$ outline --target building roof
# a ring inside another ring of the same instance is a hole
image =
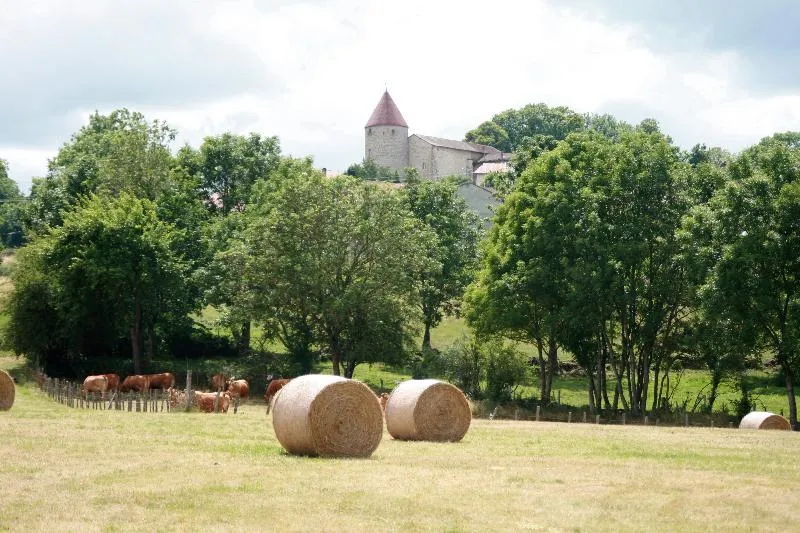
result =
[[[486,174],[490,172],[507,172],[511,170],[510,165],[506,162],[486,162],[481,164],[472,172],[475,174]]]
[[[489,154],[501,154],[501,152],[495,148],[490,146],[467,142],[415,134],[419,138],[435,146],[480,153]]]
[[[481,163],[500,162],[510,162],[514,153],[496,152],[486,154],[477,162]]]
[[[399,110],[387,90],[385,91],[369,119],[365,127],[388,125],[402,126],[407,128],[408,126]]]

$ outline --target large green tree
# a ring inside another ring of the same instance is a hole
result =
[[[362,362],[399,360],[410,342],[414,321],[418,320],[416,282],[422,269],[430,270],[426,253],[432,238],[428,230],[411,215],[394,190],[348,177],[326,179],[307,161],[285,160],[271,178],[258,184],[252,202],[245,214],[248,219],[244,240],[244,249],[248,255],[241,273],[251,295],[254,317],[265,322],[276,319],[295,328],[306,323],[315,343],[330,355],[334,373],[351,377],[356,366]]]
[[[155,203],[122,192],[116,200],[92,195],[66,214],[62,224],[41,236],[21,251],[18,266],[14,272],[15,287],[9,302],[10,319],[5,334],[10,347],[20,353],[26,353],[45,365],[64,369],[58,359],[78,360],[82,358],[104,356],[118,347],[118,342],[127,337],[134,371],[138,373],[143,369],[146,353],[151,353],[159,327],[164,321],[185,316],[194,309],[195,301],[187,287],[188,265],[177,249],[181,239],[176,227],[158,220]]]
[[[208,303],[222,308],[224,321],[231,330],[238,352],[243,355],[250,350],[251,336],[251,319],[243,302],[247,300],[246,287],[240,280],[233,260],[236,250],[230,248],[241,226],[240,213],[248,205],[254,184],[261,179],[265,179],[277,166],[280,156],[280,145],[277,137],[267,137],[253,132],[247,136],[225,133],[219,136],[206,137],[198,150],[187,146],[179,151],[177,158],[180,171],[193,180],[200,196],[214,219],[206,226],[204,242],[212,259],[198,271],[198,278],[206,288],[205,296]]]
[[[686,193],[687,167],[666,137],[649,127],[622,133],[619,143],[597,132],[575,133],[531,163],[495,219],[479,281],[472,291],[472,322],[485,330],[524,336],[539,344],[556,343],[570,350],[587,372],[590,407],[616,408],[618,403],[635,412],[645,412],[649,391],[653,391],[653,407],[657,407],[664,393],[659,376],[668,371],[677,351],[680,325],[688,310],[687,275],[677,230],[690,204]],[[607,367],[613,372],[614,400],[608,399]]]
[[[800,132],[775,135],[744,151],[731,167],[732,181],[717,191],[709,204],[710,212],[706,218],[714,244],[713,269],[708,281],[707,291],[715,294],[721,308],[740,323],[749,324],[758,331],[751,339],[751,346],[758,341],[772,351],[784,375],[791,425],[798,430],[796,397],[794,386],[800,367]]]
[[[77,205],[85,197],[92,194],[112,197],[124,192],[138,197],[155,201],[172,192],[171,180],[173,161],[169,146],[177,133],[165,123],[157,120],[150,122],[140,113],[121,108],[106,115],[95,112],[89,119],[89,123],[72,136],[49,163],[47,177],[34,180],[26,216],[27,224],[36,231],[44,231],[49,226],[60,224],[66,211]]]
[[[21,212],[24,208],[25,199],[20,192],[18,186],[15,181],[8,176],[8,168],[6,160],[0,159],[0,242],[7,247],[15,247],[21,245],[24,239]]]
[[[435,238],[427,252],[434,269],[421,272],[418,282],[419,303],[424,323],[422,349],[431,348],[430,330],[439,324],[445,313],[450,313],[456,310],[466,287],[472,279],[477,263],[477,249],[481,225],[479,217],[469,207],[464,199],[458,194],[457,183],[453,180],[432,181],[419,179],[416,173],[409,169],[403,196],[405,203],[414,216],[432,231]]]

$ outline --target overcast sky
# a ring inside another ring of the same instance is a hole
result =
[[[279,136],[284,153],[296,156],[313,155],[317,166],[340,170],[363,158],[363,127],[387,87],[414,133],[461,139],[466,131],[500,111],[538,102],[568,106],[579,112],[611,113],[633,124],[651,116],[684,148],[701,141],[736,151],[775,131],[800,130],[800,4],[792,0],[659,0],[495,0],[405,0],[398,2],[355,0],[203,0],[127,0],[35,1],[0,0],[0,157],[9,161],[11,175],[27,193],[32,177],[45,175],[47,161],[92,112],[127,107],[166,121],[180,132],[178,144],[199,145],[203,137],[228,131]]]

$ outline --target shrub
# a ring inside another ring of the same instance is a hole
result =
[[[514,345],[506,343],[500,339],[493,339],[486,342],[481,348],[485,352],[486,366],[486,394],[488,398],[498,402],[511,400],[513,391],[516,386],[526,381],[529,370],[526,358]]]
[[[486,365],[485,355],[482,351],[478,342],[473,338],[462,336],[446,349],[441,355],[444,376],[451,382],[460,388],[470,398],[477,399],[482,398],[481,383],[485,375]]]

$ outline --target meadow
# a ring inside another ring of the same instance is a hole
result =
[[[788,530],[800,520],[795,494],[800,490],[800,438],[793,432],[476,420],[462,442],[451,444],[400,442],[386,434],[370,460],[350,460],[297,457],[286,454],[278,443],[262,403],[252,400],[235,414],[137,413],[73,409],[51,402],[29,382],[18,387],[17,401],[10,412],[0,412],[0,531],[174,531],[223,529],[251,531],[603,531]],[[19,366],[18,358],[0,358],[0,367]]]

